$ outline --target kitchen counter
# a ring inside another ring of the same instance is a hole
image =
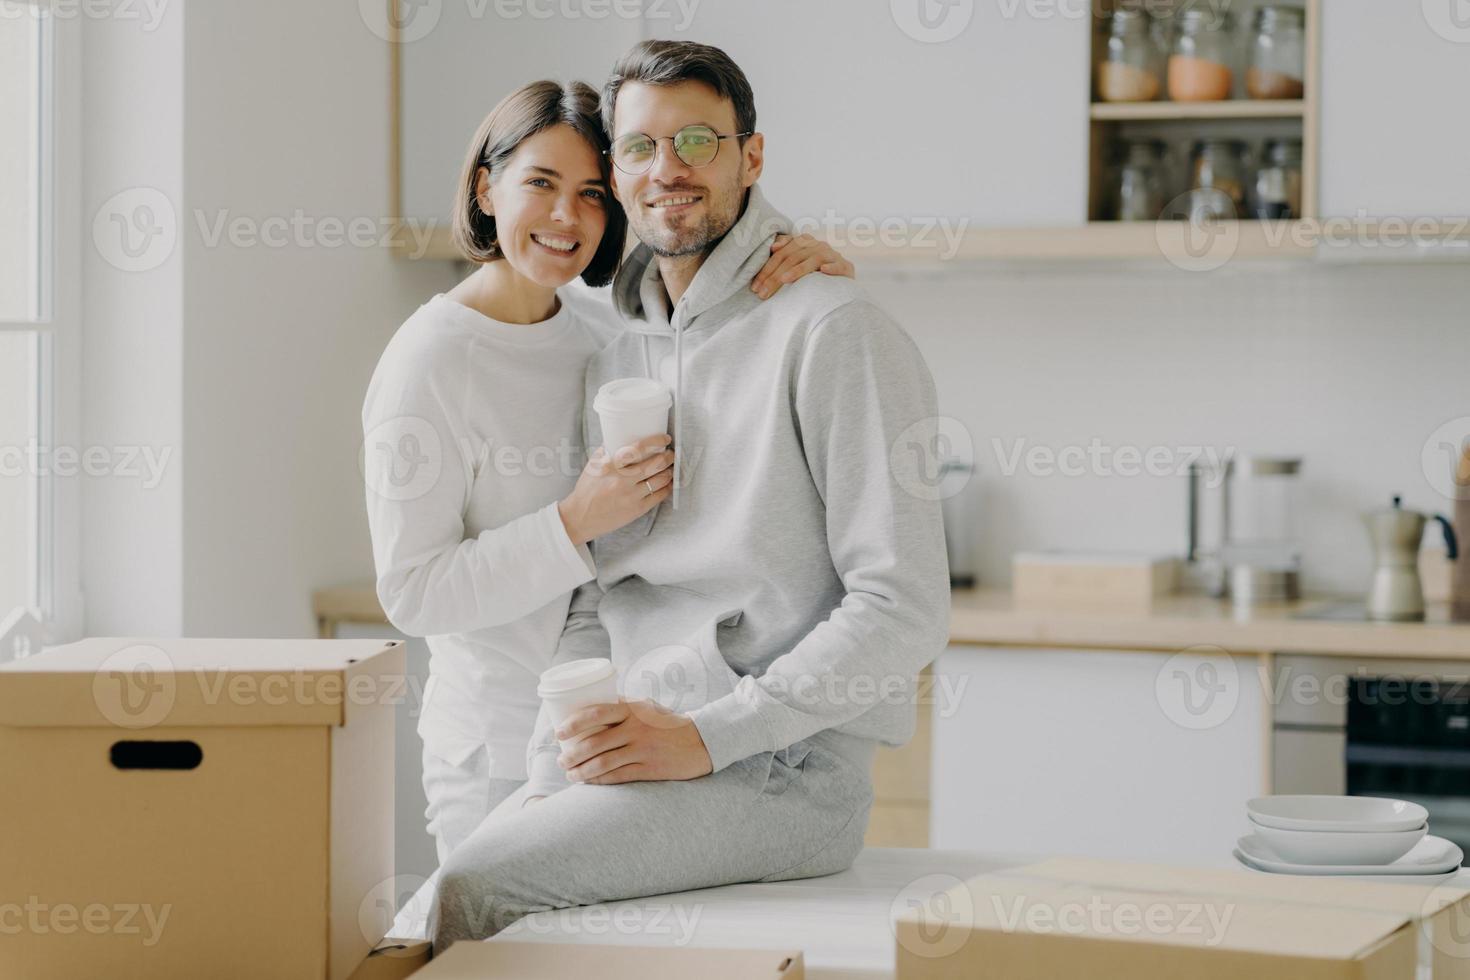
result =
[[[1146,608],[1057,609],[1018,605],[1009,591],[997,589],[955,589],[952,598],[950,635],[953,644],[1178,651],[1191,646],[1215,646],[1233,653],[1286,653],[1470,660],[1470,623],[1451,623],[1446,604],[1432,604],[1424,622],[1378,623],[1361,618],[1361,600],[1352,597],[1328,596],[1261,605],[1238,613],[1229,601],[1189,595],[1165,595]]]
[[[951,600],[950,642],[963,645],[1024,646],[1176,651],[1201,644],[1239,653],[1289,653],[1470,660],[1470,623],[1451,623],[1445,603],[1431,604],[1425,622],[1397,623],[1368,622],[1360,616],[1361,600],[1342,596],[1312,597],[1296,602],[1264,604],[1239,614],[1229,602],[1201,596],[1175,595],[1162,597],[1148,608],[1057,609],[1019,606],[1009,591],[1000,589],[955,589]],[[319,589],[311,599],[322,637],[333,636],[339,622],[387,624],[371,582]]]

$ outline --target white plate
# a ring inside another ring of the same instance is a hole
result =
[[[1236,854],[1238,859],[1256,869],[1281,874],[1331,876],[1397,876],[1412,875],[1418,877],[1457,873],[1464,855],[1460,847],[1444,838],[1428,835],[1397,861],[1383,865],[1305,865],[1285,861],[1257,834],[1250,834],[1237,841]]]
[[[1310,865],[1387,865],[1406,855],[1427,833],[1427,824],[1408,831],[1385,832],[1355,832],[1286,830],[1259,824],[1251,820],[1255,836],[1263,840],[1270,849],[1286,861]]]
[[[1382,884],[1433,885],[1458,879],[1461,869],[1454,869],[1441,874],[1425,874],[1403,875],[1397,874],[1375,875],[1336,875],[1326,876],[1335,881],[1358,881]],[[1277,874],[1254,866],[1237,848],[1233,853],[1240,865],[1248,871],[1259,874]]]
[[[1278,795],[1253,799],[1247,802],[1248,815],[1257,824],[1287,830],[1346,832],[1382,832],[1409,831],[1424,825],[1428,819],[1427,810],[1419,804],[1393,799],[1357,796],[1307,795]]]

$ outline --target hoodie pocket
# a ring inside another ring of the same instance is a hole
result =
[[[630,699],[655,701],[670,711],[685,714],[732,693],[740,678],[728,664],[720,650],[719,629],[736,627],[743,616],[743,609],[729,608],[715,614],[679,641],[652,649],[638,658],[622,674],[623,697]]]
[[[762,799],[778,796],[802,776],[804,764],[811,750],[811,744],[804,739],[772,753],[768,776],[762,792]]]

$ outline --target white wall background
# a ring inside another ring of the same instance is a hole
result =
[[[92,217],[118,193],[156,192],[179,206],[183,185],[184,22],[182,8],[174,4],[149,32],[136,21],[113,19],[87,20],[82,33],[82,191],[85,243],[81,251],[82,295],[82,443],[87,446],[147,446],[173,454],[160,483],[148,490],[139,480],[104,477],[83,480],[81,498],[81,575],[85,604],[84,629],[99,635],[180,635],[184,628],[182,509],[184,497],[183,399],[181,369],[185,327],[182,317],[185,254],[177,247],[149,271],[124,271],[92,239]]]
[[[930,276],[860,269],[864,282],[915,336],[937,380],[941,413],[958,419],[971,435],[977,456],[982,583],[1006,584],[1013,551],[1045,547],[1184,552],[1187,492],[1182,477],[1007,474],[1002,464],[1022,439],[1027,447],[1088,446],[1095,437],[1106,447],[1234,447],[1239,453],[1298,454],[1304,457],[1299,514],[1308,589],[1363,592],[1369,572],[1370,549],[1358,515],[1402,492],[1407,505],[1446,512],[1452,505],[1427,479],[1420,457],[1425,443],[1444,422],[1470,416],[1470,331],[1464,327],[1470,300],[1470,270],[1464,265],[1326,265],[1293,263],[1201,274],[1114,266],[1029,267]]]

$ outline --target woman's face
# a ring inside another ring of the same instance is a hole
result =
[[[606,228],[609,191],[604,181],[598,153],[572,127],[560,123],[523,140],[492,182],[485,167],[479,171],[477,194],[482,211],[495,217],[497,243],[505,259],[521,275],[542,286],[556,288],[578,277],[594,259]]]

